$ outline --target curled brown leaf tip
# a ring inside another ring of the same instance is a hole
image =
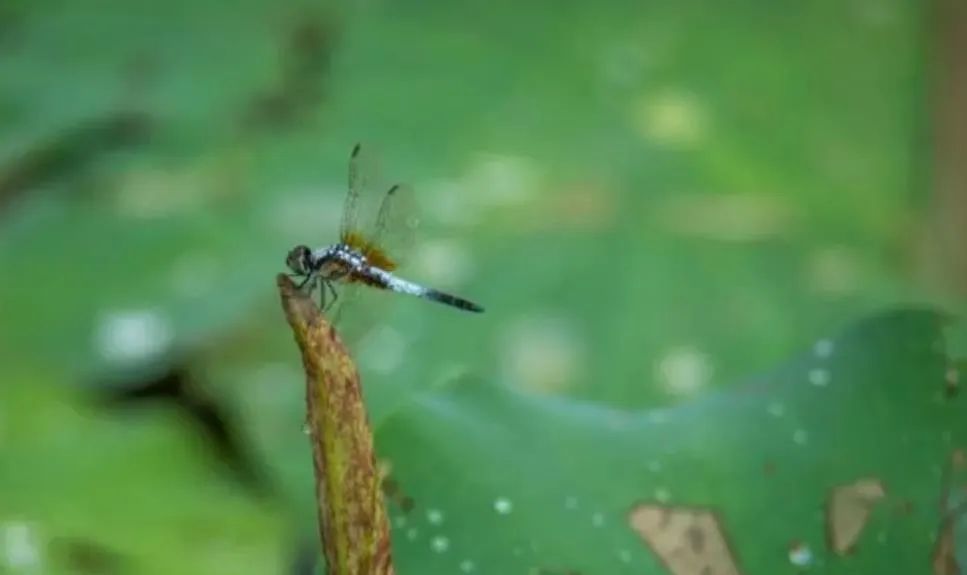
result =
[[[306,377],[307,422],[311,438],[321,538],[329,573],[336,575],[387,575],[393,573],[389,529],[381,487],[381,479],[375,456],[372,433],[365,410],[358,371],[341,340],[310,297],[295,286],[289,277],[280,274],[277,279],[283,308],[300,350]]]

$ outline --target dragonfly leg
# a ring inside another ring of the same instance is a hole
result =
[[[303,280],[297,285],[297,289],[301,290],[312,278],[312,275],[308,275],[303,278]],[[290,277],[299,277],[301,276],[294,275],[294,274]]]
[[[325,311],[326,308],[327,292],[329,282],[324,279],[320,279],[320,293],[319,306],[320,310]]]
[[[338,298],[338,294],[331,282],[328,281],[324,281],[325,289],[329,289],[328,290],[332,297],[327,306],[323,306],[323,311],[328,311],[336,302]]]

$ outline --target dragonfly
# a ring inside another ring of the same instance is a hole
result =
[[[358,223],[359,204],[365,203],[369,188],[361,168],[361,144],[355,144],[350,156],[348,178],[348,191],[345,199],[338,243],[312,250],[306,245],[298,245],[290,250],[285,262],[294,277],[300,280],[299,289],[308,289],[310,294],[318,287],[320,294],[320,307],[327,312],[340,296],[334,285],[349,286],[365,285],[369,287],[413,296],[447,305],[460,310],[479,313],[484,311],[481,306],[469,300],[404,279],[394,274],[399,261],[384,248],[384,243],[392,236],[405,235],[409,226],[402,217],[406,215],[399,205],[410,192],[407,186],[396,184],[383,193],[373,226],[368,233],[362,231]]]

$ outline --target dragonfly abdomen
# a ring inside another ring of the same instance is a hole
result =
[[[402,279],[377,268],[372,268],[372,276],[379,279],[385,289],[389,289],[396,292],[408,294],[448,305],[462,310],[474,312],[483,312],[482,307],[465,299]]]
[[[447,293],[432,289],[427,288],[420,297],[455,307],[462,310],[479,313],[484,311],[482,307],[468,300]]]

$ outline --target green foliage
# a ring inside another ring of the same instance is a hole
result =
[[[944,396],[948,363],[938,316],[927,312],[905,310],[866,321],[750,383],[665,411],[638,412],[597,407],[573,401],[528,396],[472,377],[444,390],[421,393],[380,426],[377,445],[392,460],[394,475],[416,506],[409,514],[394,509],[396,557],[402,573],[457,572],[462,561],[470,561],[483,573],[524,573],[539,567],[550,573],[660,573],[656,559],[628,527],[629,512],[641,502],[693,508],[707,506],[718,513],[744,572],[792,572],[788,549],[798,542],[812,549],[814,566],[826,573],[922,572],[930,557],[940,521],[941,476],[954,448],[967,441],[961,400]],[[874,510],[853,556],[838,557],[825,550],[824,507],[830,489],[869,476],[884,482],[888,496]],[[963,475],[951,489],[963,489]]]
[[[0,401],[3,433],[0,454],[0,525],[5,539],[0,561],[4,573],[92,574],[137,572],[157,575],[176,572],[202,575],[227,569],[235,573],[266,573],[278,568],[288,551],[282,535],[288,531],[279,512],[263,504],[220,473],[207,446],[200,445],[192,424],[168,410],[151,408],[111,414],[82,397],[33,374],[28,379],[9,377],[0,388]]]
[[[0,570],[9,566],[11,549],[34,549],[39,560],[13,572],[133,571],[155,573],[280,573],[316,531],[300,362],[278,309],[273,281],[292,245],[334,240],[349,149],[358,139],[378,144],[384,177],[412,183],[422,209],[423,233],[402,275],[479,300],[488,312],[475,318],[423,302],[370,294],[359,306],[380,320],[374,332],[355,344],[378,445],[413,512],[392,508],[399,573],[456,573],[467,560],[481,573],[579,569],[584,573],[658,572],[656,559],[626,523],[635,501],[715,507],[748,572],[791,572],[787,548],[806,543],[824,572],[871,573],[925,570],[937,525],[944,464],[965,439],[953,412],[963,398],[943,398],[946,358],[933,345],[938,329],[930,312],[879,313],[917,303],[961,310],[962,302],[940,302],[918,274],[919,229],[929,228],[923,113],[923,6],[913,2],[709,3],[380,3],[333,4],[261,2],[125,2],[105,0],[94,9],[85,2],[5,2],[0,11]],[[158,397],[119,407],[100,400],[123,390],[140,390],[155,372],[171,368],[188,372],[199,392],[229,417],[228,432],[267,480],[265,492],[241,485],[219,460],[214,440],[174,402]],[[833,558],[823,547],[822,504],[830,487],[873,475],[887,486],[853,557]],[[846,324],[873,317],[832,341],[828,358],[800,352]],[[967,354],[964,338],[951,337],[955,358]]]

